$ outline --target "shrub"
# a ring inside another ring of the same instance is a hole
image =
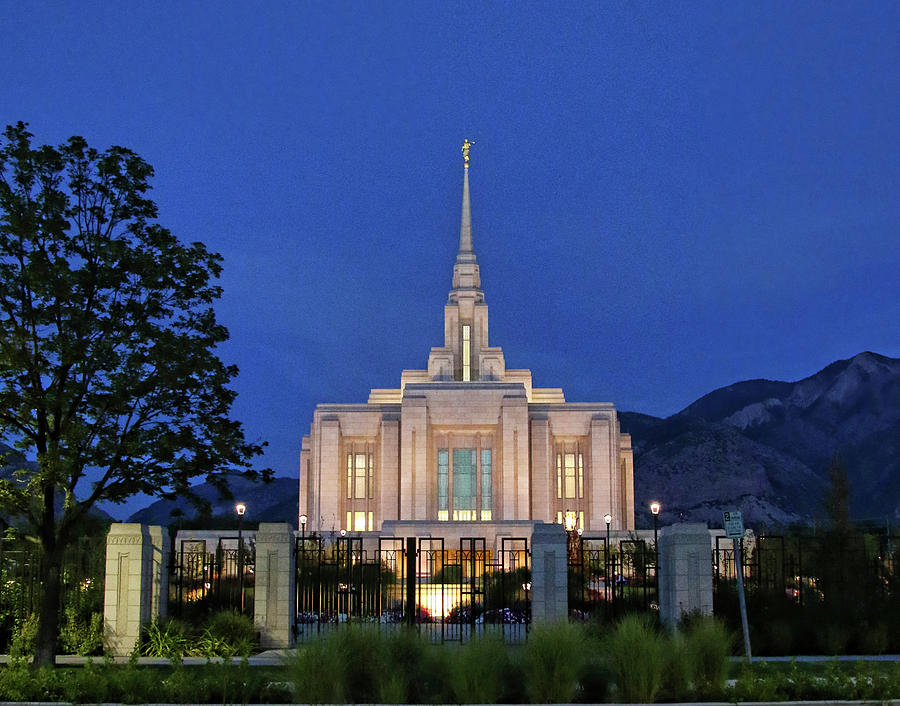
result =
[[[683,701],[689,693],[693,676],[692,663],[687,650],[686,642],[683,632],[677,631],[670,636],[665,665],[661,683],[661,690],[667,700]]]
[[[37,644],[38,618],[37,614],[30,614],[25,620],[20,622],[17,626],[17,632],[14,634],[10,648],[10,654],[14,659],[26,657],[34,653]]]
[[[722,622],[714,618],[706,616],[691,621],[685,635],[685,645],[696,689],[705,698],[721,696],[729,666],[729,660],[732,650],[732,637]]]
[[[461,646],[450,655],[449,674],[450,685],[455,700],[459,703],[483,703],[487,704],[498,703],[503,695],[504,685],[500,675],[508,674],[510,665],[509,649],[499,637],[486,636],[481,639],[473,640]]]
[[[650,620],[646,616],[630,615],[623,618],[615,628],[605,645],[605,651],[610,662],[618,692],[618,700],[627,702],[652,703],[661,686],[666,667],[667,640],[655,630]]]
[[[329,635],[326,639],[310,643],[300,648],[295,655],[286,662],[288,677],[294,688],[294,699],[311,703],[346,703],[373,702],[378,698],[377,690],[381,673],[378,662],[378,653],[381,649],[379,634],[373,630],[348,626]]]
[[[60,645],[65,652],[83,656],[101,654],[104,644],[103,621],[101,613],[93,612],[87,621],[83,621],[80,617],[77,610],[72,606],[67,606],[64,612],[62,625],[60,629]]]
[[[583,629],[580,625],[573,625],[566,622],[550,626],[534,628],[525,645],[523,655],[524,676],[526,692],[531,701],[535,703],[572,702],[579,688],[579,678],[582,673],[587,651],[587,642]]]
[[[187,626],[183,623],[175,619],[156,621],[144,627],[140,649],[140,653],[145,656],[154,657],[162,657],[172,659],[179,659],[188,653],[190,645]]]

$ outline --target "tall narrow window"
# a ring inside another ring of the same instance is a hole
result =
[[[352,498],[353,488],[353,455],[348,453],[347,458],[347,485],[346,496],[348,499]]]
[[[556,458],[557,478],[557,497],[562,499],[562,477],[563,479],[562,470],[562,454],[557,454]]]
[[[367,496],[366,490],[367,472],[366,461],[368,456],[364,453],[357,453],[355,456],[355,492],[354,497],[358,499],[365,499]]]
[[[438,452],[438,472],[437,485],[438,507],[438,521],[449,521],[449,453],[447,449],[440,449]]]
[[[489,522],[492,518],[492,455],[491,450],[486,449],[481,451],[481,503],[480,520]]]
[[[474,449],[453,449],[453,520],[470,521],[474,519],[476,496],[475,480],[476,476],[476,458]]]
[[[374,455],[370,452],[368,455],[368,472],[367,495],[371,500],[374,496]]]
[[[565,498],[575,498],[576,484],[576,472],[575,453],[565,453]]]
[[[471,326],[468,324],[463,324],[462,329],[462,381],[470,381],[471,377]]]
[[[579,452],[578,457],[578,497],[583,499],[584,495],[584,475],[583,454]]]

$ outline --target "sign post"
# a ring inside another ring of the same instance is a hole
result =
[[[736,569],[738,595],[743,633],[745,651],[748,661],[752,661],[751,649],[743,579],[743,565],[741,555],[741,540],[744,534],[744,529],[741,512],[737,511],[723,511],[723,524],[727,537],[733,539],[734,554]]]

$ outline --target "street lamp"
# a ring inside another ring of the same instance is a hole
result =
[[[301,546],[305,546],[305,528],[308,518],[306,514],[301,514],[299,517],[299,521],[301,532]]]
[[[612,591],[612,598],[615,599],[615,592],[614,577],[610,576],[611,553],[610,540],[610,528],[612,517],[610,513],[606,513],[603,518],[606,524],[606,577],[607,581],[606,582],[608,588],[612,577],[613,578]]]
[[[235,506],[235,511],[238,516],[238,570],[239,578],[240,610],[242,615],[244,612],[244,593],[243,589],[244,583],[243,560],[243,551],[242,526],[243,518],[247,508],[246,504],[242,502],[238,502]]]
[[[655,556],[654,563],[655,569],[654,573],[657,592],[657,601],[659,600],[658,596],[659,586],[659,561],[658,538],[658,519],[661,508],[661,504],[656,500],[650,502],[649,508],[653,517],[654,525],[654,548]]]

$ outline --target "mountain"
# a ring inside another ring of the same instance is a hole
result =
[[[233,516],[234,506],[238,500],[247,505],[245,520],[249,522],[287,522],[297,526],[298,488],[297,479],[281,478],[274,478],[270,483],[252,482],[237,474],[231,474],[227,483],[235,499],[222,498],[216,487],[206,483],[197,485],[193,489],[196,494],[210,503],[212,516]],[[174,501],[168,500],[158,500],[131,515],[127,522],[168,525],[178,516],[193,517],[198,514],[196,508],[185,499],[180,498]],[[173,516],[172,512],[177,509],[181,512]]]
[[[750,525],[779,525],[816,519],[827,479],[827,467],[832,456],[838,452],[847,467],[851,490],[851,511],[857,519],[878,520],[900,517],[900,361],[866,351],[850,359],[838,361],[811,376],[796,382],[761,380],[744,381],[710,392],[670,418],[662,419],[634,413],[621,413],[621,427],[632,434],[635,453],[635,499],[639,526],[647,526],[650,520],[642,510],[653,499],[660,500],[671,517],[720,523],[722,508],[739,507]]]

